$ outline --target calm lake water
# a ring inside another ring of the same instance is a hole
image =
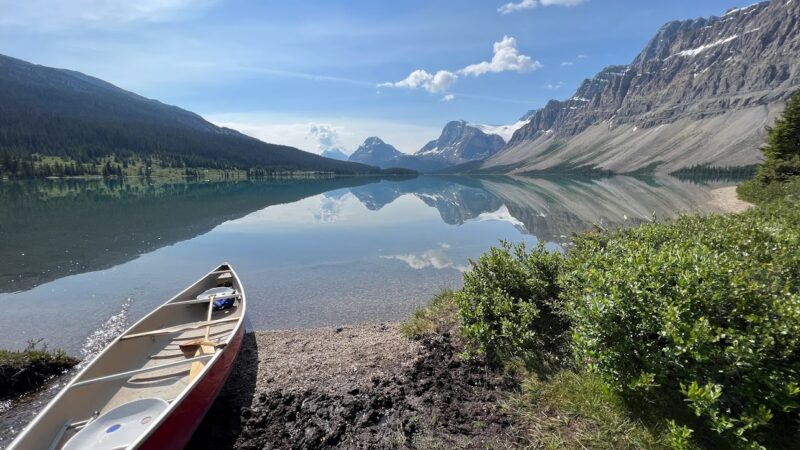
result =
[[[540,240],[555,250],[567,243],[572,233],[592,228],[595,223],[610,227],[629,226],[690,211],[709,210],[710,187],[676,180],[618,177],[598,179],[489,177],[483,178],[422,176],[412,179],[347,178],[245,182],[147,183],[139,181],[48,181],[0,184],[0,341],[0,348],[21,348],[30,340],[41,340],[80,357],[173,295],[223,261],[229,261],[239,273],[248,292],[248,315],[255,329],[283,329],[402,319],[442,288],[457,288],[468,262],[502,239],[533,244]]]

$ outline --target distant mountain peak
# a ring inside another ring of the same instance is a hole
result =
[[[467,162],[486,159],[502,148],[505,143],[503,138],[495,134],[487,134],[480,127],[471,125],[464,120],[450,121],[445,125],[439,137],[429,142],[414,154],[418,157],[440,161],[443,166],[463,164]]]
[[[349,158],[349,161],[382,167],[384,168],[396,166],[396,161],[404,154],[391,145],[386,143],[375,135],[367,138],[356,150]]]
[[[349,157],[342,149],[336,147],[332,147],[324,150],[320,153],[320,155],[327,158],[336,160],[341,161],[348,161]]]

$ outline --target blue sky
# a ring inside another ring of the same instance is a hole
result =
[[[516,0],[511,7],[501,0],[315,1],[211,0],[0,0],[0,53],[45,65],[73,69],[98,77],[140,94],[197,112],[213,122],[226,125],[271,142],[282,143],[317,152],[328,146],[339,146],[350,152],[367,137],[375,134],[406,152],[413,152],[438,134],[445,122],[458,119],[487,124],[512,124],[528,110],[540,107],[550,98],[568,98],[579,84],[607,65],[629,63],[663,23],[672,20],[723,14],[727,9],[748,4],[748,0],[673,0],[666,2],[631,0]]]

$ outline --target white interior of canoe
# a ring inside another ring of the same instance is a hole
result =
[[[169,403],[169,407],[159,416],[148,420],[153,424],[142,433],[143,438],[153,431],[186,396],[217,360],[235,334],[243,324],[245,305],[244,291],[238,278],[229,265],[225,263],[136,323],[113,342],[70,382],[21,434],[10,448],[22,450],[59,450],[88,423],[117,407],[141,399],[161,399]],[[210,300],[196,300],[201,293],[218,286],[228,286],[236,291],[234,306],[221,311],[211,311],[209,321]],[[181,349],[180,345],[205,338],[207,332],[209,340],[217,345],[212,354],[207,354],[188,348]],[[190,377],[193,364],[196,372]]]

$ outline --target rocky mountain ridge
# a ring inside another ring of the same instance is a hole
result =
[[[438,138],[430,141],[413,155],[403,153],[376,137],[367,138],[361,146],[350,156],[349,161],[387,168],[393,167],[410,169],[422,172],[435,172],[465,163],[484,160],[494,154],[505,145],[504,139],[498,135],[485,133],[479,127],[460,120],[447,123]]]
[[[512,172],[599,169],[622,173],[648,169],[666,172],[693,166],[743,166],[757,163],[761,157],[758,150],[767,127],[782,109],[783,102],[800,86],[800,1],[774,0],[728,11],[723,16],[671,22],[664,25],[629,65],[607,67],[591,79],[586,79],[571,98],[562,101],[552,100],[543,108],[525,115],[530,121],[515,133],[505,148],[484,163],[482,168]]]

